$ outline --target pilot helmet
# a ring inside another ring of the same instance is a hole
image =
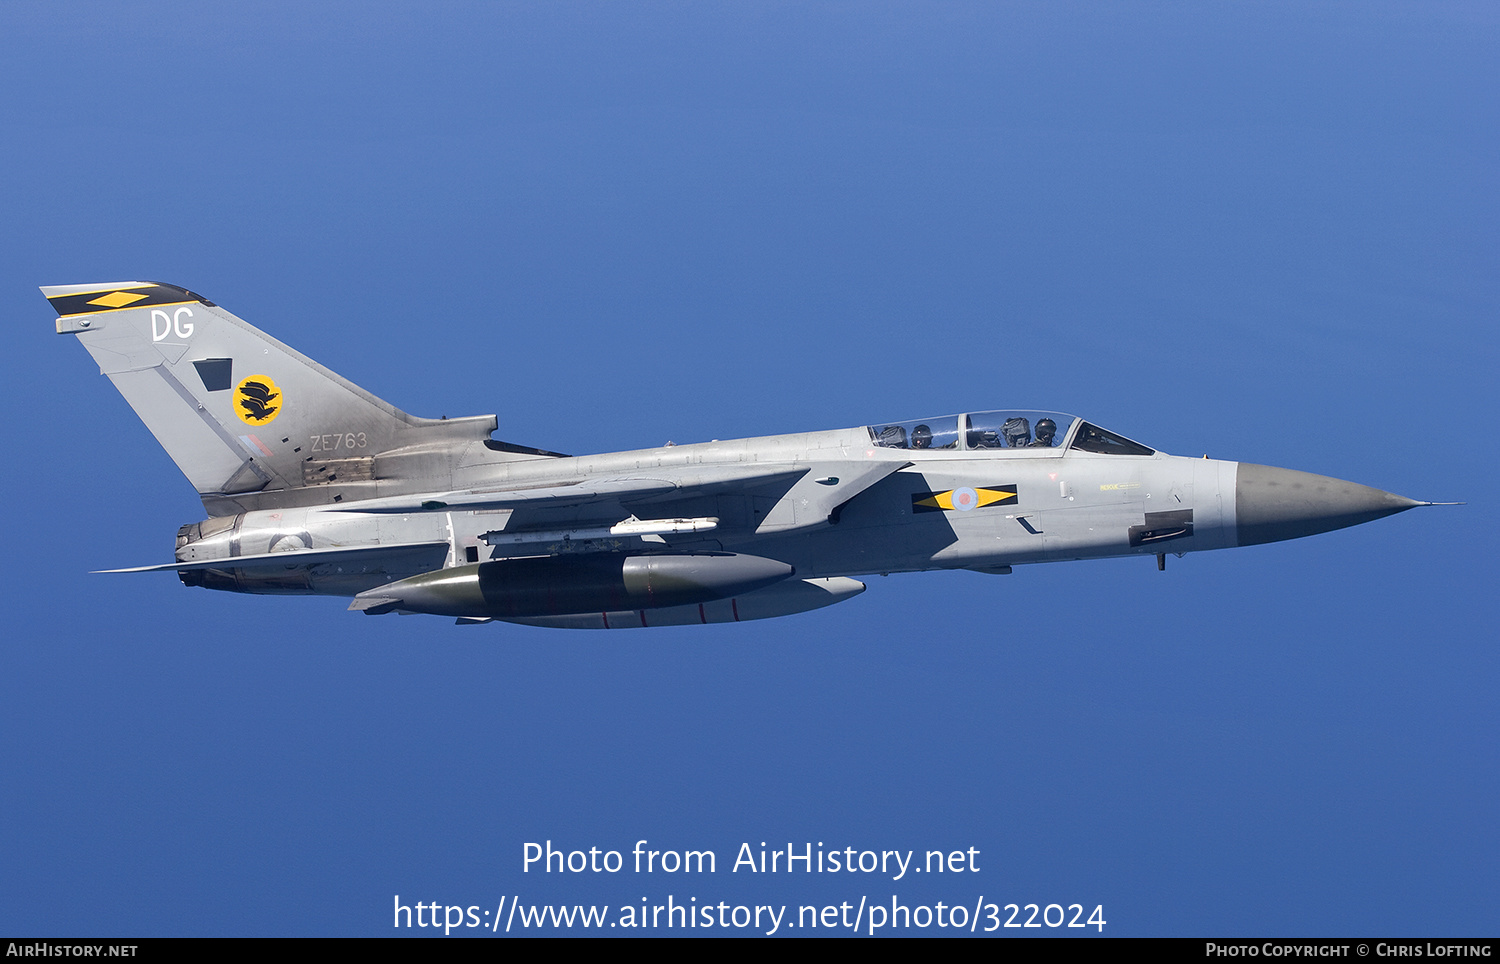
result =
[[[919,424],[912,430],[912,447],[917,448],[929,448],[932,440],[932,430],[925,424]]]
[[[1051,445],[1056,433],[1056,425],[1055,421],[1049,418],[1043,418],[1036,423],[1035,431],[1036,439]]]

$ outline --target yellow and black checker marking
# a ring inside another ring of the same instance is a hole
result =
[[[200,296],[175,286],[153,283],[131,283],[82,292],[69,293],[50,297],[49,302],[61,317],[135,308],[195,303],[211,304]]]
[[[973,509],[1001,505],[1018,505],[1018,487],[1014,484],[998,484],[980,488],[963,487],[939,492],[914,493],[912,497],[914,513],[938,511],[969,511]]]

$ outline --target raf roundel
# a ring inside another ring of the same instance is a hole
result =
[[[236,415],[247,424],[254,426],[265,426],[273,422],[281,410],[283,403],[280,389],[270,377],[258,374],[249,376],[238,383],[234,395],[234,407]]]

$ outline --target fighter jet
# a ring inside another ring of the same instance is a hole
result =
[[[111,572],[173,571],[188,586],[256,594],[314,594],[351,597],[350,609],[372,615],[401,612],[562,628],[632,628],[745,621],[804,612],[850,599],[866,588],[855,576],[949,568],[1007,575],[1016,565],[1122,556],[1165,556],[1286,540],[1360,524],[1426,503],[1335,478],[1252,464],[1171,456],[1076,416],[1032,410],[983,411],[804,433],[575,457],[496,439],[496,415],[427,420],[397,409],[191,291],[164,283],[128,282],[42,287],[57,315],[56,330],[79,339],[199,493],[208,517],[177,531],[175,562]]]

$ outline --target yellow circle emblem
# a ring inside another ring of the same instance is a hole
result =
[[[239,382],[234,393],[234,406],[236,415],[247,424],[254,426],[264,426],[273,422],[281,410],[283,401],[280,390],[272,379],[263,375],[252,375]]]

